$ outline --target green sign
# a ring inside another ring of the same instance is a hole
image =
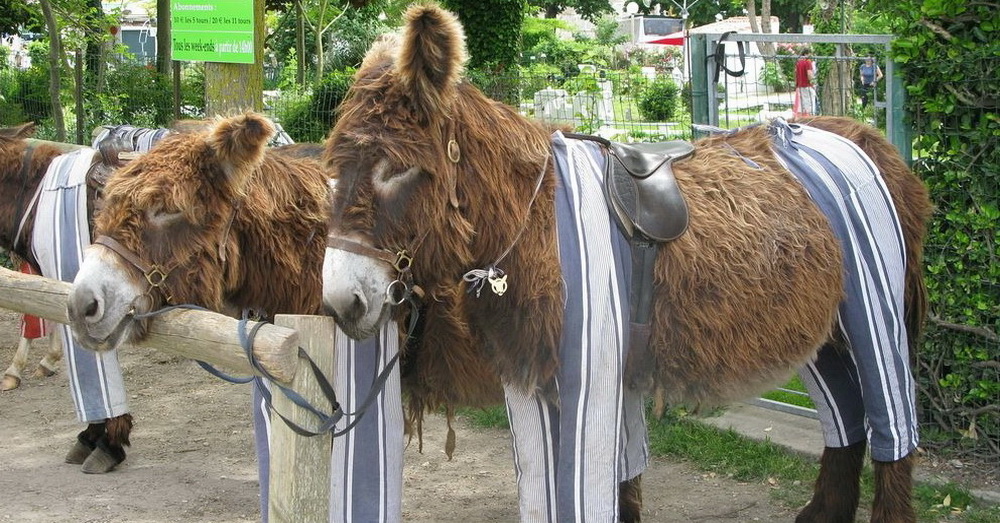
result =
[[[254,63],[254,0],[172,0],[170,5],[172,40],[172,55],[174,60],[240,63]]]

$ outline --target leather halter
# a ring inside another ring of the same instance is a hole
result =
[[[332,233],[327,236],[327,244],[329,248],[341,250],[374,259],[390,266],[396,271],[396,278],[386,287],[386,297],[390,305],[397,306],[408,300],[412,296],[419,298],[423,297],[423,290],[418,286],[414,284],[411,270],[413,261],[413,257],[406,249],[392,250],[379,249],[367,246],[360,243],[337,236]],[[417,244],[422,243],[426,233]]]
[[[170,303],[173,297],[165,285],[165,281],[169,275],[171,269],[164,268],[154,263],[149,263],[144,260],[109,236],[101,235],[93,243],[96,245],[100,245],[110,250],[139,270],[143,275],[149,285],[144,295],[151,297],[153,290],[159,291],[166,303]]]

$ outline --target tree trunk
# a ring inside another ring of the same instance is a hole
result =
[[[49,0],[39,0],[49,37],[50,99],[53,122],[56,132],[55,141],[66,142],[66,128],[60,99],[61,85],[60,80],[61,64],[63,53],[61,42],[55,17]]]
[[[746,7],[748,19],[753,33],[772,33],[770,15],[771,17],[771,0],[762,0],[761,12],[759,22],[756,12],[756,0],[746,0]],[[775,55],[774,44],[770,42],[758,42],[757,46],[764,57],[772,57]]]
[[[296,55],[297,59],[296,70],[296,85],[303,86],[305,82],[306,56],[305,51],[305,24],[302,6],[300,2],[295,2],[296,14]]]
[[[254,64],[205,62],[205,92],[206,116],[230,115],[249,110],[260,111],[263,107],[263,44],[265,36],[264,11],[264,0],[254,0]]]
[[[156,26],[157,30],[156,41],[157,71],[164,76],[169,76],[171,73],[171,63],[172,59],[171,48],[171,34],[172,30],[170,18],[170,0],[156,0]]]
[[[317,29],[315,37],[314,48],[316,59],[315,84],[317,85],[322,81],[324,69],[324,61],[323,36],[324,33]]]
[[[854,55],[852,47],[848,44],[837,44],[834,52],[835,58],[820,79],[819,88],[819,94],[822,114],[831,115],[847,115],[854,100],[853,91],[853,65],[847,60]],[[831,0],[826,5],[826,9],[821,10],[821,22],[819,26],[824,33],[848,33],[851,28],[851,21],[853,10],[853,0]]]
[[[104,14],[101,0],[88,0],[87,7],[96,11],[93,16],[87,16],[85,24],[85,39],[86,43],[84,63],[86,68],[84,81],[89,88],[94,89],[101,78],[104,66],[103,43],[107,28],[103,26],[102,20]]]

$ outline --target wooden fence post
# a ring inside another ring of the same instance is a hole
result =
[[[324,523],[328,521],[332,437],[329,433],[312,437],[301,436],[292,431],[278,416],[271,417],[269,520],[277,523],[290,522],[311,522]],[[279,315],[275,317],[275,325],[298,331],[301,346],[321,370],[329,375],[333,372],[335,361],[335,324],[332,318],[324,316],[303,316]],[[303,359],[290,387],[319,409],[328,413],[332,408]],[[272,395],[272,407],[290,420],[307,429],[316,429],[317,421],[313,414],[297,406],[276,388]]]

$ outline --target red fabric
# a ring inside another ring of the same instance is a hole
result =
[[[21,336],[28,339],[35,339],[45,337],[48,332],[44,320],[37,317],[26,314],[22,316],[21,327]],[[38,274],[28,262],[22,262],[20,266],[20,271],[25,274]]]
[[[809,78],[809,74],[812,69],[812,61],[806,58],[801,58],[796,62],[795,71],[795,77],[796,87],[811,87],[812,84]]]
[[[657,39],[650,40],[644,43],[651,44],[671,45],[678,46],[683,46],[684,44],[685,36],[684,31],[680,31],[667,35]]]

